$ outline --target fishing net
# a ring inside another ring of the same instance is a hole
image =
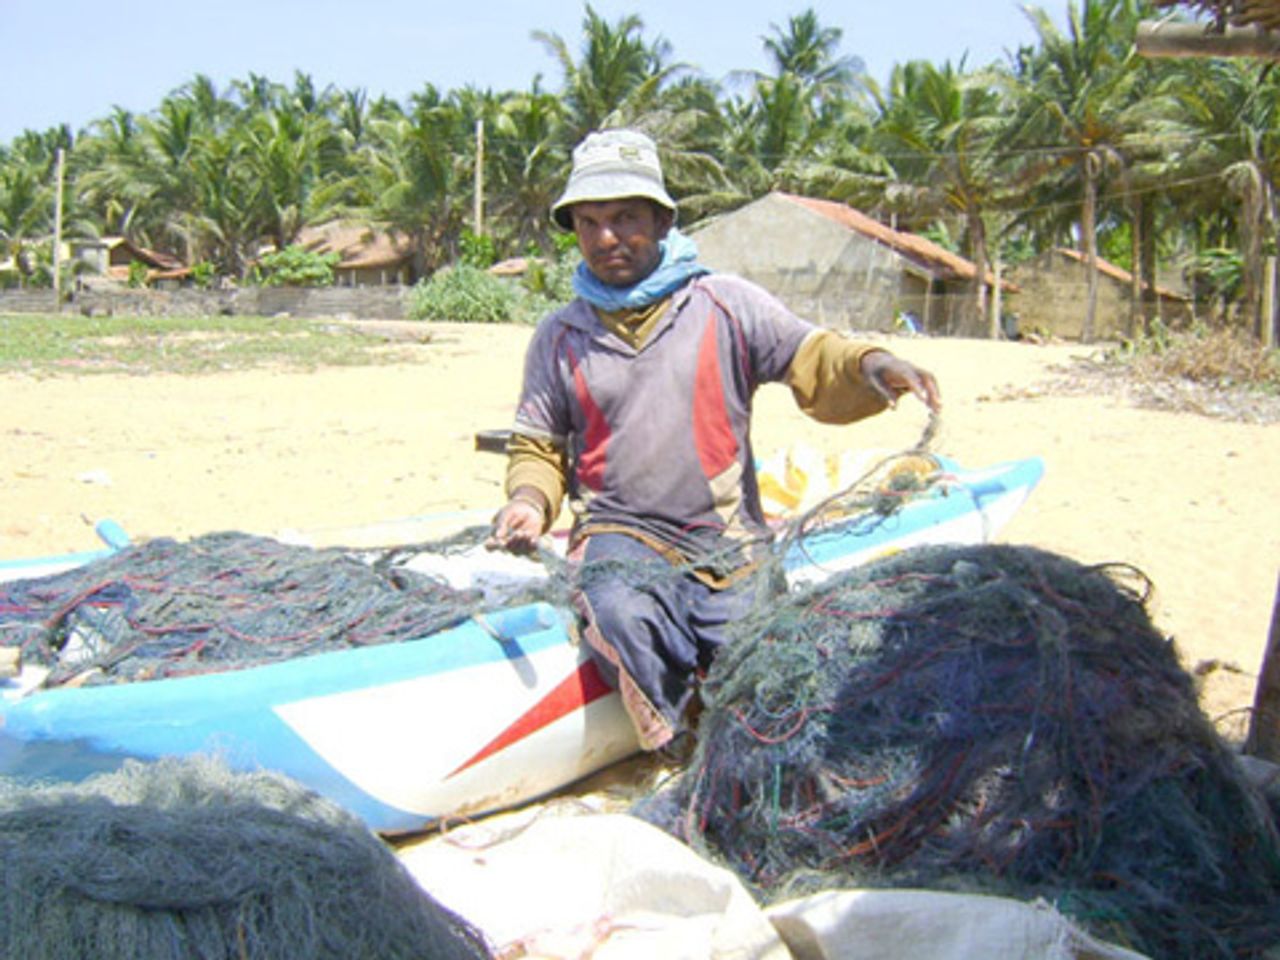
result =
[[[1158,957],[1246,957],[1280,943],[1280,843],[1269,813],[1199,708],[1192,682],[1145,613],[1145,579],[1129,567],[1087,567],[1033,547],[995,546],[912,549],[778,601],[741,626],[740,639],[716,660],[703,687],[704,707],[692,762],[674,784],[639,803],[636,814],[663,826],[734,871],[767,899],[834,887],[927,887],[1045,898],[1104,937]]]
[[[122,770],[70,787],[17,787],[0,780],[0,952],[13,960],[189,960],[362,960],[474,960],[491,956],[482,938],[472,927],[423,892],[389,849],[350,816],[285,778],[266,773],[234,774],[213,762],[168,760],[152,764],[128,763]]]
[[[169,677],[252,666],[329,651],[420,638],[461,622],[492,601],[477,590],[457,590],[437,577],[413,571],[406,563],[423,550],[446,554],[475,547],[487,531],[477,527],[433,543],[366,552],[337,548],[316,549],[237,532],[213,533],[184,542],[160,537],[54,576],[0,584],[0,645],[20,648],[22,661],[42,664],[51,670],[44,685],[97,684]],[[512,587],[506,603],[537,598],[532,584],[528,590]]]
[[[336,650],[422,638],[486,611],[544,599],[567,607],[572,586],[599,577],[625,576],[635,583],[684,575],[691,568],[741,564],[741,543],[719,555],[705,554],[686,566],[664,562],[619,569],[613,561],[568,572],[563,557],[550,548],[537,551],[541,575],[489,576],[481,589],[456,589],[440,573],[454,558],[478,551],[490,528],[472,527],[438,540],[377,549],[313,548],[240,532],[214,532],[185,542],[158,537],[57,575],[0,583],[0,646],[19,648],[21,660],[49,668],[43,686],[92,685],[164,678],[249,667]],[[922,449],[935,428],[932,419],[920,444],[905,454],[885,457],[854,482],[781,527],[771,553],[777,561],[801,534],[857,516],[864,532],[911,500],[948,483],[948,475]],[[759,576],[778,576],[779,564],[765,563]],[[769,556],[770,545],[761,540],[756,553]]]

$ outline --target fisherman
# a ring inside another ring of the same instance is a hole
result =
[[[572,280],[577,299],[541,321],[529,345],[505,477],[507,501],[495,516],[489,547],[529,553],[556,519],[567,494],[573,515],[568,554],[579,575],[573,598],[592,657],[620,693],[645,750],[662,748],[687,728],[697,680],[728,639],[728,629],[757,603],[751,575],[767,549],[769,534],[761,508],[750,440],[752,397],[760,383],[788,384],[801,411],[824,423],[845,424],[879,413],[910,392],[936,413],[941,397],[933,376],[880,347],[860,344],[800,319],[766,291],[739,277],[713,273],[698,261],[694,242],[675,228],[676,204],[665,188],[656,145],[638,130],[614,129],[589,134],[575,150],[566,189],[550,210],[555,225],[575,234],[583,259]],[[667,575],[646,575],[658,565]]]

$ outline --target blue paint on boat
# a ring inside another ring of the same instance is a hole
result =
[[[466,768],[467,788],[489,776],[471,813],[495,809],[534,798],[513,781],[512,767],[543,767],[539,791],[557,788],[638,748],[633,740],[616,737],[619,697],[587,693],[577,672],[587,656],[573,644],[570,613],[541,602],[492,611],[421,639],[318,654],[245,669],[133,683],[29,691],[12,682],[0,683],[0,773],[23,780],[54,779],[74,782],[132,760],[211,752],[237,770],[271,769],[287,775],[358,815],[375,831],[399,833],[426,828],[438,814],[437,792],[456,799],[458,770]],[[1006,520],[1042,478],[1044,463],[1034,458],[969,472],[950,461],[941,462],[946,479],[887,515],[864,514],[813,531],[789,548],[783,562],[789,576],[818,580],[827,574],[917,542],[983,542],[985,510]],[[415,810],[373,796],[378,785],[358,783],[343,773],[332,743],[312,745],[281,714],[302,703],[320,712],[350,710],[337,729],[347,761],[380,739],[398,749],[396,775],[414,776],[435,740],[463,744],[461,767],[447,765],[422,776],[421,793],[411,795]],[[468,725],[471,700],[431,727],[404,722],[395,730],[360,725],[369,701],[350,702],[350,697],[370,692],[379,698],[416,680],[443,678],[444,686],[421,685],[445,702],[450,689],[468,690],[464,676],[483,679],[473,689],[488,691],[491,678],[503,678],[508,696],[527,696],[531,703],[511,719],[494,717],[493,705],[476,704],[477,714],[488,710],[484,723]],[[0,579],[35,576],[99,559],[129,544],[120,526],[106,522],[97,529],[106,549],[54,557],[0,562]],[[537,712],[567,689],[576,728],[556,742],[557,757],[525,729],[545,730],[551,722]],[[517,725],[524,740],[513,748],[504,738]],[[542,665],[553,659],[557,664],[550,676]]]

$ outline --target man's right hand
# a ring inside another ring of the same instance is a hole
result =
[[[494,517],[491,534],[485,542],[485,548],[492,550],[500,549],[519,554],[533,553],[546,525],[547,509],[539,505],[543,499],[540,494],[517,491]]]

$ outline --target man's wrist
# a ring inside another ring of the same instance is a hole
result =
[[[528,487],[522,487],[512,491],[508,498],[509,502],[520,502],[528,504],[536,508],[545,520],[549,509],[545,498],[538,490]]]

